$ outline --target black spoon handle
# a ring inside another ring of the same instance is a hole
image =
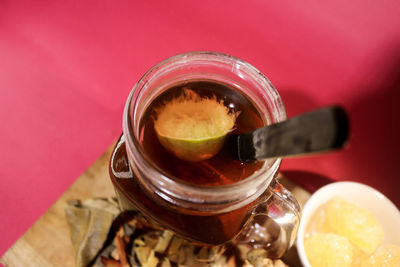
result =
[[[346,142],[349,135],[349,120],[345,110],[338,106],[333,106],[320,109],[294,117],[285,121],[267,126],[246,134],[234,135],[230,137],[229,143],[235,142],[237,150],[236,154],[237,159],[243,162],[250,162],[270,158],[285,157],[308,154],[327,151],[341,148]]]

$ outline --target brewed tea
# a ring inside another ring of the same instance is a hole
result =
[[[225,147],[216,155],[210,159],[199,162],[190,162],[178,159],[166,151],[157,138],[154,128],[154,122],[155,110],[183,94],[185,90],[191,90],[204,98],[211,98],[215,97],[233,112],[239,114],[236,120],[235,128],[232,134],[246,133],[263,126],[263,122],[260,115],[255,107],[249,100],[234,89],[224,84],[208,81],[194,81],[174,86],[163,93],[154,100],[148,108],[141,121],[141,134],[140,141],[146,153],[150,158],[162,171],[167,176],[186,181],[187,182],[201,185],[212,186],[234,183],[251,175],[262,166],[262,162],[248,164],[244,164],[233,159],[229,152],[229,148]]]
[[[237,118],[233,134],[249,132],[264,125],[262,118],[254,104],[246,97],[230,86],[212,81],[190,81],[184,83],[171,86],[152,101],[147,108],[140,122],[140,143],[147,157],[161,173],[173,179],[204,187],[219,186],[235,183],[250,176],[263,166],[263,162],[259,162],[247,164],[234,160],[226,147],[213,157],[207,160],[199,162],[188,162],[177,158],[165,150],[158,140],[154,128],[154,122],[155,110],[162,105],[181,94],[183,90],[189,89],[204,97],[215,97],[222,102],[234,112],[241,112]],[[154,192],[142,186],[131,170],[127,157],[125,144],[122,144],[115,149],[110,168],[110,175],[123,208],[128,209],[136,209],[140,211],[147,217],[180,235],[199,243],[211,245],[219,245],[229,241],[236,237],[247,221],[256,202],[253,202],[228,212],[220,213],[203,212],[190,210],[190,213],[183,208],[171,208],[171,203],[165,201]]]

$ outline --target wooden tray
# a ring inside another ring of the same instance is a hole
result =
[[[46,213],[42,215],[34,225],[30,227],[24,235],[18,239],[6,253],[2,257],[0,261],[4,266],[11,267],[24,267],[28,266],[47,267],[58,266],[71,267],[75,266],[74,261],[73,250],[70,239],[69,227],[66,220],[64,211],[67,206],[67,201],[77,199],[83,200],[88,198],[97,197],[105,197],[114,196],[114,190],[108,175],[108,162],[114,145],[112,145],[106,151],[92,166],[75,181],[72,185],[49,209]],[[294,195],[302,206],[308,198],[309,193],[284,178],[280,180]],[[283,259],[291,266],[301,266],[294,249],[291,249]]]

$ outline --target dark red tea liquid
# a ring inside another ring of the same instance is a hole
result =
[[[210,97],[214,95],[234,112],[241,112],[237,118],[233,134],[248,132],[265,125],[258,111],[249,99],[230,86],[212,81],[191,81],[174,86],[166,90],[150,104],[140,122],[140,143],[144,151],[157,169],[166,176],[181,182],[193,184],[205,187],[211,187],[229,184],[245,179],[262,167],[262,162],[244,164],[233,159],[227,148],[223,148],[217,155],[208,160],[195,163],[181,160],[167,152],[158,141],[154,128],[153,121],[155,114],[155,109],[181,94],[186,89],[192,90],[203,97]],[[231,240],[238,234],[249,217],[254,205],[253,203],[227,213],[210,214],[187,212],[183,209],[171,209],[170,204],[160,198],[140,185],[131,170],[127,158],[125,144],[114,150],[114,155],[111,161],[110,174],[123,208],[138,210],[164,227],[172,230],[182,236],[197,242],[213,245],[219,245]]]

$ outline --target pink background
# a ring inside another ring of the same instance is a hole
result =
[[[378,188],[400,207],[399,157],[400,114],[400,3],[396,0],[320,1],[316,0],[296,1],[283,0],[279,1],[113,1],[109,0],[75,1],[22,1],[0,0],[0,157],[0,256],[28,229],[74,181],[80,174],[86,170],[119,135],[124,102],[132,87],[145,71],[161,60],[178,53],[194,50],[213,50],[231,54],[248,61],[268,76],[280,92],[290,116],[329,104],[342,104],[349,112],[352,123],[351,145],[344,150],[330,154],[305,158],[284,160],[282,169],[310,171],[328,176],[335,180],[348,180],[359,181]]]

